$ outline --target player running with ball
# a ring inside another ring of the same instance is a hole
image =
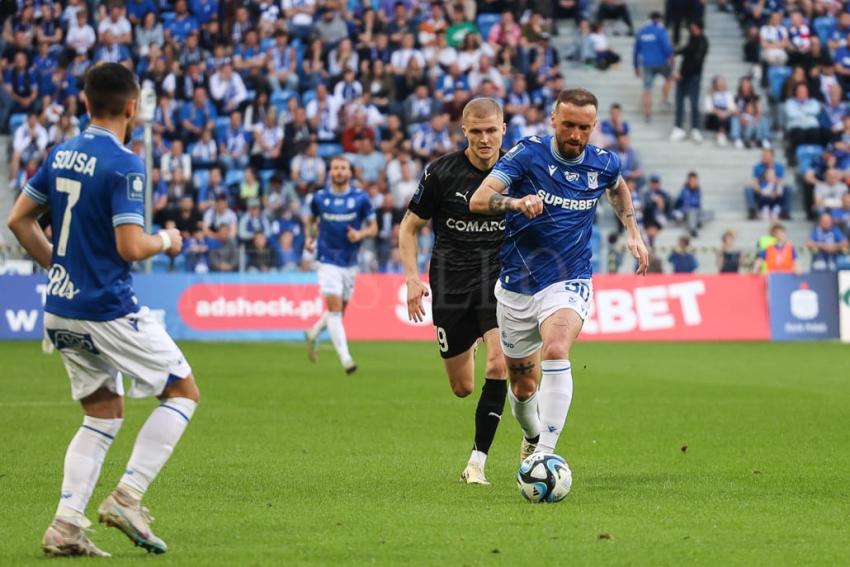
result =
[[[513,412],[524,433],[521,449],[521,460],[533,453],[553,453],[566,420],[573,393],[570,351],[588,314],[592,296],[591,269],[591,234],[598,199],[605,193],[615,212],[628,231],[628,246],[638,262],[637,274],[645,274],[649,256],[637,226],[629,189],[620,174],[620,163],[617,155],[587,143],[596,124],[598,101],[592,93],[584,89],[567,89],[558,94],[551,116],[555,136],[530,136],[517,143],[497,164],[470,199],[470,211],[481,214],[505,215],[506,228],[501,253],[501,270],[495,293],[498,300],[497,316],[511,384],[510,401]],[[542,372],[538,391],[538,363]]]
[[[123,422],[123,374],[132,379],[131,397],[156,396],[161,401],[140,430],[124,474],[115,490],[98,507],[100,522],[119,528],[136,544],[154,553],[166,552],[166,544],[151,532],[149,511],[141,505],[143,495],[168,460],[194,413],[200,394],[184,355],[146,307],[140,307],[132,287],[130,264],[164,252],[174,255],[181,251],[182,241],[179,231],[170,228],[155,235],[144,233],[144,163],[124,146],[130,139],[140,92],[134,74],[118,63],[100,63],[90,68],[85,75],[85,93],[92,124],[79,135],[51,151],[41,168],[25,187],[9,216],[9,226],[25,249],[48,273],[44,324],[47,335],[59,351],[70,379],[72,397],[81,402],[85,416],[65,455],[61,497],[53,521],[43,536],[43,550],[49,555],[109,556],[88,539],[86,510],[107,453]],[[48,241],[37,220],[48,209],[54,229],[52,243]]]
[[[499,271],[499,248],[503,238],[504,220],[470,213],[468,206],[471,194],[487,176],[499,158],[505,127],[502,108],[494,99],[478,98],[469,102],[463,110],[462,128],[469,145],[464,151],[452,152],[428,164],[401,224],[399,242],[407,283],[409,318],[421,322],[425,315],[422,298],[428,294],[428,289],[418,276],[416,239],[418,233],[431,219],[436,239],[433,250],[429,277],[433,298],[433,318],[440,350],[452,390],[459,397],[467,397],[474,390],[475,344],[483,337],[487,352],[484,384],[476,410],[474,445],[461,479],[470,484],[489,484],[484,473],[487,455],[503,412],[506,394],[506,371],[503,353],[500,347],[496,322],[494,287]]]

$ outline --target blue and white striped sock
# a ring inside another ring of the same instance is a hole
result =
[[[128,465],[118,486],[140,499],[168,460],[194,413],[197,403],[191,399],[174,397],[166,399],[152,413],[138,434]]]
[[[70,443],[65,456],[63,481],[60,501],[57,509],[56,516],[77,525],[84,517],[86,508],[100,474],[101,468],[108,450],[121,427],[124,419],[107,419],[85,416],[82,425]]]
[[[573,393],[573,384],[570,361],[566,359],[557,360],[545,360],[541,362],[542,376],[538,394],[539,398],[539,411],[542,428],[539,441],[535,453],[553,453],[566,420]]]

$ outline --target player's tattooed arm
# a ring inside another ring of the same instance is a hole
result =
[[[508,210],[513,210],[512,203],[514,199],[498,193],[492,193],[488,201],[488,212],[495,215],[498,214],[503,213]]]
[[[504,182],[494,176],[488,176],[476,190],[469,202],[469,210],[473,213],[488,215],[501,215],[508,211],[518,211],[531,219],[543,213],[543,202],[537,195],[528,195],[520,199],[513,198],[503,194],[506,188]]]
[[[627,229],[628,235],[628,246],[631,253],[638,262],[636,273],[645,275],[648,265],[649,255],[636,220],[635,210],[631,197],[631,192],[624,179],[620,177],[616,185],[608,188],[607,193],[608,199],[618,217]]]
[[[318,218],[314,216],[309,216],[306,223],[305,230],[306,239],[304,247],[309,252],[313,252],[315,249],[315,243],[318,233]]]

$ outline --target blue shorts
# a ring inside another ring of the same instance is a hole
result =
[[[645,90],[650,90],[653,85],[655,75],[662,75],[665,79],[669,79],[672,72],[670,64],[662,64],[664,65],[650,66],[644,66],[642,70],[643,85]]]

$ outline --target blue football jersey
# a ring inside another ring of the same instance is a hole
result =
[[[311,215],[319,219],[319,231],[317,252],[319,262],[345,267],[355,266],[360,243],[349,242],[347,234],[349,226],[355,229],[360,229],[363,223],[376,217],[368,195],[359,189],[351,187],[344,193],[336,193],[327,187],[315,192],[310,203]]]
[[[53,252],[48,277],[45,311],[66,318],[107,322],[139,310],[132,286],[129,264],[118,255],[114,228],[123,224],[136,224],[144,226],[144,197],[145,177],[143,160],[128,150],[110,131],[90,125],[84,132],[52,150],[44,163],[24,189],[25,194],[38,203],[47,205],[52,223]]]
[[[502,246],[500,281],[503,288],[518,293],[533,294],[556,282],[591,278],[591,234],[597,202],[605,190],[616,185],[620,177],[620,163],[616,153],[588,144],[582,154],[572,161],[560,155],[554,137],[550,136],[530,136],[520,141],[498,162],[490,174],[506,184],[509,197],[519,198],[534,194],[544,201],[544,213],[533,219],[529,219],[519,212],[511,211],[506,214],[505,238]]]

